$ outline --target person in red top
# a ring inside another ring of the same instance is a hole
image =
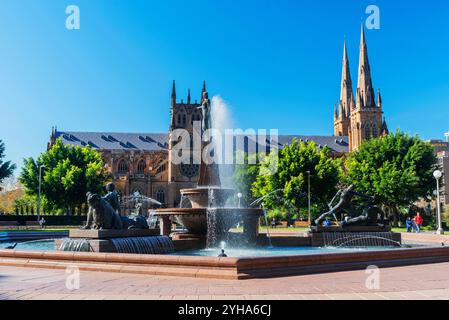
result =
[[[419,233],[420,233],[420,230],[423,223],[423,220],[419,212],[418,212],[416,216],[414,218],[414,223],[416,228],[416,232]]]

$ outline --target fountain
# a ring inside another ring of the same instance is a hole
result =
[[[255,243],[258,235],[259,221],[259,217],[264,215],[263,209],[226,207],[226,201],[236,193],[233,189],[220,187],[220,179],[218,173],[218,169],[216,165],[207,165],[202,162],[200,166],[200,175],[197,188],[187,189],[181,189],[181,196],[189,200],[191,204],[191,208],[178,208],[160,209],[156,210],[156,214],[160,219],[161,230],[165,236],[171,233],[171,224],[172,220],[177,222],[186,228],[190,237],[206,239],[206,243],[208,247],[214,247],[222,241],[229,241],[229,230],[239,222],[243,222],[243,230],[242,240],[248,243]]]
[[[156,214],[160,220],[161,231],[163,235],[170,235],[171,231],[171,223],[174,221],[185,227],[188,231],[188,235],[181,235],[181,237],[187,237],[205,240],[208,247],[215,247],[222,241],[229,242],[231,235],[229,230],[236,225],[241,222],[243,223],[243,233],[239,239],[243,241],[247,244],[254,244],[258,238],[259,218],[264,215],[263,209],[232,207],[226,207],[227,201],[237,193],[231,188],[226,188],[221,185],[220,173],[218,165],[214,163],[210,164],[206,164],[202,156],[201,161],[197,186],[196,188],[184,189],[180,190],[182,202],[179,208],[158,209]],[[203,116],[201,130],[202,136],[207,130],[212,128],[212,124],[209,100],[203,98],[204,102],[200,108]],[[191,208],[182,207],[183,202],[187,200],[190,202]],[[202,141],[201,154],[204,149],[204,141]],[[213,137],[208,140],[212,142]],[[218,121],[214,121],[215,126]]]
[[[120,205],[122,214],[124,212],[133,215],[146,215],[146,213],[150,214],[154,207],[158,208],[162,206],[160,202],[152,198],[142,195],[139,191],[135,191],[132,195],[122,197],[121,205]]]

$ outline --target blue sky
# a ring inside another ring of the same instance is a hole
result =
[[[343,40],[346,35],[354,85],[356,81],[361,19],[366,18],[365,9],[369,4],[375,4],[381,9],[381,30],[366,30],[374,86],[382,89],[384,109],[390,129],[398,128],[425,138],[441,138],[449,128],[449,2],[442,0],[412,1],[405,0],[383,1],[330,0],[326,1],[256,0],[227,1],[209,0],[131,0],[1,0],[0,5],[0,137],[7,145],[7,157],[20,165],[24,157],[37,155],[45,150],[52,125],[57,125],[60,130],[85,131],[168,132],[171,81],[176,78],[178,97],[186,96],[188,87],[192,89],[193,99],[199,98],[202,80],[207,80],[210,95],[219,95],[231,105],[234,122],[240,128],[278,128],[282,134],[305,134],[332,135],[333,107],[339,97]],[[65,28],[65,8],[72,4],[78,5],[81,12],[81,30],[69,31]]]

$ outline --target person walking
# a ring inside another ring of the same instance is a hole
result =
[[[43,216],[39,221],[39,223],[42,229],[44,229],[46,225],[46,221]]]
[[[414,218],[414,222],[417,234],[418,233],[420,233],[421,227],[423,223],[423,219],[420,214],[419,211],[416,216]]]
[[[413,221],[411,217],[409,215],[406,220],[406,225],[407,233],[409,233],[413,231],[414,222]]]
[[[271,228],[276,228],[276,223],[277,225],[276,221],[277,220],[273,217],[271,221]]]

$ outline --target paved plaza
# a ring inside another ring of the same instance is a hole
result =
[[[114,273],[80,271],[80,289],[70,290],[66,288],[67,276],[65,270],[20,268],[16,267],[0,267],[0,299],[53,299],[57,300],[78,299],[160,299],[164,300],[181,299],[195,300],[200,299],[253,300],[274,299],[322,299],[326,300],[343,299],[363,300],[368,299],[440,299],[449,300],[449,263],[380,269],[380,289],[369,290],[366,285],[368,275],[366,270],[280,278],[237,281],[151,276]]]

